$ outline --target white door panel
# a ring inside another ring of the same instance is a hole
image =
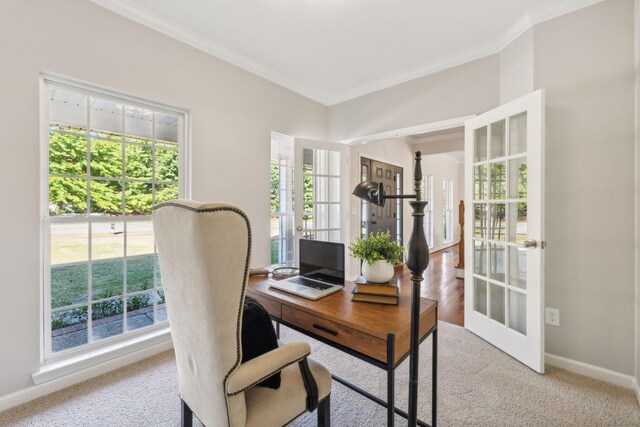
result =
[[[348,188],[347,145],[295,138],[294,143],[294,182],[296,241],[296,260],[298,260],[298,240],[302,238],[345,243],[348,238],[348,224],[346,204],[349,196]]]
[[[465,124],[465,215],[465,234],[469,239],[466,249],[467,267],[465,273],[465,327],[535,370],[542,373],[544,369],[544,286],[543,282],[544,210],[542,195],[544,188],[544,92],[540,90],[468,120]]]

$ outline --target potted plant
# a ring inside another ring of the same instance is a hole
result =
[[[352,256],[363,261],[362,274],[367,281],[374,283],[386,283],[394,276],[394,265],[399,264],[403,261],[403,249],[396,241],[392,241],[388,231],[383,233],[371,233],[363,239],[359,238],[349,246],[349,250]]]

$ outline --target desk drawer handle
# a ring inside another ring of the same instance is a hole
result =
[[[330,329],[321,325],[315,324],[313,324],[313,327],[320,330],[335,336],[339,335],[338,334],[338,332]]]

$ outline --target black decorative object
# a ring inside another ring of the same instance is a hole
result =
[[[365,181],[358,184],[352,193],[362,199],[379,206],[384,206],[386,199],[416,199],[408,202],[413,209],[413,229],[408,243],[406,264],[411,272],[412,291],[411,298],[410,364],[410,375],[408,409],[408,426],[417,426],[417,405],[419,354],[419,325],[420,303],[420,290],[423,274],[429,263],[429,250],[424,233],[424,210],[428,202],[423,199],[421,189],[422,176],[421,165],[421,154],[418,150],[415,154],[414,189],[414,194],[408,195],[385,195],[383,184],[372,181]],[[435,411],[432,422],[435,426]]]
[[[261,355],[278,348],[278,344],[275,330],[269,314],[261,304],[250,298],[246,297],[244,302],[241,334],[242,348],[242,364]],[[279,389],[281,382],[281,373],[278,372],[256,385],[275,389]]]

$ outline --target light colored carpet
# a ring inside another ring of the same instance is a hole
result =
[[[439,359],[438,422],[440,426],[559,426],[571,425],[592,426],[640,426],[640,407],[632,391],[547,366],[547,374],[539,375],[462,328],[443,322],[439,324]],[[0,414],[0,426],[179,426],[179,400],[177,392],[177,374],[172,352],[167,352],[17,407]],[[324,363],[333,372],[383,398],[386,394],[386,377],[383,371],[317,342],[312,342],[314,358]],[[384,408],[334,382],[332,394],[332,425],[337,426],[383,426],[386,420]],[[420,401],[419,412],[421,420],[430,421],[430,387],[431,339],[421,345]],[[396,397],[398,406],[406,408],[408,369],[408,359],[396,370]],[[306,414],[291,424],[296,427],[317,425],[315,414]],[[286,328],[282,328],[282,341],[309,339]],[[397,416],[396,425],[406,425],[406,421]]]

